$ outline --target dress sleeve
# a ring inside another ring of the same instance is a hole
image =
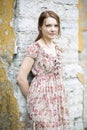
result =
[[[25,58],[27,56],[28,58],[28,56],[34,59],[37,57],[38,53],[38,45],[37,47],[36,43],[32,43],[32,45],[31,43],[25,51]]]

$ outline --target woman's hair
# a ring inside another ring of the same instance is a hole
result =
[[[38,20],[38,29],[39,33],[35,41],[39,40],[42,36],[42,32],[40,28],[43,26],[44,20],[45,19],[49,17],[51,17],[55,19],[56,19],[56,20],[58,24],[58,36],[60,33],[60,18],[59,17],[55,12],[51,11],[45,11],[41,13]]]

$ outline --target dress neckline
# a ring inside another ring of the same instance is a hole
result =
[[[36,42],[37,44],[46,56],[49,56],[54,58],[57,57],[56,44],[55,47],[55,51],[56,55],[55,56],[51,53],[48,53],[44,50],[46,49],[42,49],[44,48],[38,43],[40,42]],[[55,44],[55,43],[54,42],[54,44]]]

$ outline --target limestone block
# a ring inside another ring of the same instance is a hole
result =
[[[18,35],[17,41],[17,45],[20,47],[25,47],[33,42],[37,36],[37,32],[32,30],[31,32],[30,29],[28,33],[23,33],[19,32]],[[24,45],[25,46],[23,46],[23,45]]]
[[[84,120],[84,128],[87,128],[87,116]]]
[[[57,41],[60,47],[61,46],[63,48],[64,52],[67,50],[76,50],[77,52],[78,46],[77,44],[76,44],[78,40],[76,36],[77,35],[71,34],[72,35],[67,35],[63,30],[61,36],[61,37],[57,39]]]
[[[78,4],[78,0],[72,0],[66,1],[68,0],[61,0],[63,1],[59,0],[57,1],[55,0],[53,1],[57,3],[70,4]]]
[[[64,64],[63,69],[63,77],[64,79],[69,78],[73,78],[77,77],[77,73],[82,73],[83,74],[84,73],[82,69],[78,64],[72,64],[74,63],[70,64]]]
[[[77,105],[78,107],[78,104],[82,104],[83,103],[83,89],[84,91],[83,86],[78,80],[78,79],[73,78],[71,81],[71,79],[64,81],[63,82],[64,88],[65,86],[66,93],[68,96],[69,107],[70,106],[76,106]],[[83,106],[84,105],[82,105],[82,106]]]
[[[83,126],[83,122],[82,118],[78,118],[73,120],[72,118],[70,121],[70,130],[84,130]]]
[[[69,50],[65,50],[63,54],[63,62],[69,64],[77,64],[78,62],[78,52],[75,50],[71,50],[67,49]],[[76,66],[73,67],[76,68]]]
[[[17,2],[18,5],[16,10],[17,14],[17,16],[20,16],[30,18],[30,17],[37,18],[42,11],[46,10],[50,10],[50,9],[54,11],[59,14],[60,17],[61,15],[61,19],[66,19],[64,18],[71,19],[77,19],[78,17],[78,13],[77,6],[73,5],[74,6],[70,5],[74,3],[72,2],[74,2],[78,3],[77,2],[76,0],[74,1],[70,0],[69,3],[67,0],[60,1],[62,0],[54,1],[56,0],[52,1],[49,0],[45,1],[40,0],[42,1],[31,1],[31,2],[27,0],[26,1],[22,0],[18,1],[20,2]],[[37,6],[38,4],[38,8],[36,8]],[[68,2],[68,4],[66,3]],[[63,5],[64,4],[66,5]],[[71,13],[72,12],[74,13]]]
[[[82,104],[78,104],[78,105],[71,106],[69,109],[70,117],[72,119],[82,117],[83,112],[83,108]]]
[[[35,30],[37,27],[37,22],[33,21],[35,20],[31,18],[17,18],[16,21],[17,26],[16,30],[20,32],[25,32],[26,33],[32,30]]]
[[[18,1],[18,6],[16,10],[17,12],[17,16],[27,17],[27,18],[31,17],[36,18],[39,16],[42,11],[47,10],[52,10],[59,14],[60,16],[64,18],[65,17],[64,12],[65,14],[65,10],[64,7],[62,3],[59,2],[61,1],[58,2],[46,0],[47,1],[40,0],[42,1],[31,1],[25,0],[27,1],[21,0],[20,1],[19,3]],[[38,4],[38,8],[36,8],[37,6]]]
[[[70,107],[72,105],[78,105],[78,103],[82,103],[83,101],[83,91],[79,89],[79,92],[78,90],[74,90],[74,91],[68,94],[69,103]]]
[[[73,78],[71,79],[66,79],[68,80],[64,79],[63,82],[63,84],[65,88],[68,93],[69,94],[73,92],[78,90],[79,88],[79,91],[84,91],[83,85],[81,84],[77,78]]]
[[[66,11],[65,16],[66,14],[66,19],[69,20],[76,20],[74,21],[78,20],[79,11],[78,10],[77,5],[74,5],[72,6],[68,4],[69,5],[65,4],[64,7]]]
[[[36,12],[40,12],[39,11],[39,8],[35,8],[37,7],[37,1],[33,1],[25,0],[27,1],[23,0],[19,0],[18,2],[17,0],[17,7],[16,12],[17,16],[28,17],[36,17]],[[39,2],[38,3],[39,5]],[[36,11],[36,10],[37,10],[38,11]]]
[[[83,122],[82,118],[78,118],[80,119],[76,119],[75,122],[75,130],[84,130],[83,126]]]
[[[73,31],[74,30],[76,30],[77,33],[78,29],[78,23],[76,23],[76,21],[67,20],[65,21],[61,21],[62,25],[61,25],[63,29],[69,29]]]
[[[70,118],[70,126],[69,124],[70,129],[68,130],[75,130],[74,120],[71,120]]]
[[[84,125],[86,129],[87,127],[87,88],[85,86],[84,91]]]

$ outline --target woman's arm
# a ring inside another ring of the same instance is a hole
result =
[[[27,96],[29,87],[29,83],[28,82],[27,77],[31,69],[33,64],[34,64],[34,59],[30,57],[25,57],[20,68],[17,78],[18,83],[22,92],[24,96]]]

